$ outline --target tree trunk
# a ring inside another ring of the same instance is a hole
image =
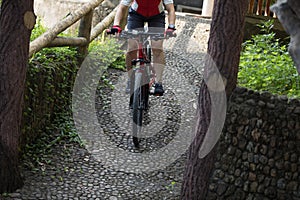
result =
[[[26,71],[28,63],[29,45],[30,35],[35,23],[35,16],[33,12],[33,0],[3,0],[1,5],[0,24],[0,183],[0,193],[7,192],[11,192],[22,186],[22,178],[21,178],[18,166],[19,158],[18,154],[19,140],[21,133],[20,127],[21,123],[23,98],[25,83]]]
[[[290,35],[290,39],[289,52],[292,58],[293,59],[298,71],[299,76],[300,74],[300,33],[299,35],[300,29],[300,1],[298,0],[278,0],[276,4],[274,4],[271,8],[271,10],[275,12],[279,20],[282,24],[287,33]]]
[[[204,78],[200,90],[198,102],[198,117],[196,129],[196,135],[194,140],[190,147],[182,186],[181,199],[189,200],[206,199],[210,177],[213,171],[216,154],[217,145],[212,146],[209,151],[205,154],[202,153],[202,145],[208,133],[208,129],[211,123],[216,123],[215,118],[211,116],[212,106],[212,101],[216,101],[211,97],[216,96],[212,93],[222,93],[222,87],[215,77],[217,68],[222,78],[221,79],[225,86],[225,97],[229,97],[236,86],[238,69],[242,42],[244,21],[248,6],[248,0],[215,0],[214,8],[210,32],[210,36],[208,44],[208,59],[206,60]],[[209,85],[215,84],[217,87],[213,88]]]

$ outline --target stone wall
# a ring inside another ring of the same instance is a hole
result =
[[[71,12],[75,10],[88,1],[85,0],[35,0],[34,3],[34,11],[36,15],[40,18],[42,23],[45,27],[50,28],[54,26],[55,24],[59,22]],[[75,27],[78,27],[78,23],[76,23],[75,26],[70,29],[72,31],[76,29]]]
[[[240,88],[237,88],[231,100],[232,102],[229,106],[227,120],[220,143],[215,169],[210,184],[210,191],[207,199],[282,199],[286,200],[295,199],[300,199],[300,99],[289,99],[284,96],[273,96],[266,92],[260,93]]]

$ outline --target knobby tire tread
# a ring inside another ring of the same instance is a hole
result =
[[[141,132],[143,115],[142,102],[142,73],[136,72],[135,75],[135,79],[134,83],[136,84],[134,85],[133,102],[133,142],[135,146],[135,147],[139,147],[139,139]]]

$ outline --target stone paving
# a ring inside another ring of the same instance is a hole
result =
[[[77,144],[66,142],[61,145],[54,145],[49,153],[52,162],[41,171],[23,170],[25,181],[24,187],[1,199],[106,199],[110,200],[133,199],[179,199],[180,188],[183,175],[186,151],[189,140],[183,139],[192,133],[193,116],[196,106],[196,97],[202,75],[203,65],[210,24],[210,20],[202,19],[198,16],[184,16],[178,15],[177,19],[178,37],[165,42],[165,47],[167,64],[164,76],[164,82],[166,93],[163,97],[150,97],[150,111],[146,116],[144,130],[145,136],[141,141],[141,149],[136,149],[132,146],[130,134],[131,129],[130,114],[128,107],[128,96],[123,94],[126,82],[126,73],[115,70],[108,70],[106,74],[114,87],[105,87],[96,92],[95,108],[97,113],[98,128],[101,127],[98,133],[92,133],[91,140],[82,135],[81,136],[85,141],[86,146],[82,147]],[[102,141],[102,137],[107,139]],[[102,142],[97,144],[98,140]]]

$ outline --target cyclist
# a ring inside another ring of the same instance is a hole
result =
[[[119,34],[122,31],[121,24],[128,12],[127,23],[127,30],[134,30],[143,28],[146,22],[148,23],[149,31],[158,31],[170,35],[174,34],[175,28],[175,10],[173,0],[121,0],[114,20],[114,23],[111,29],[111,32]],[[153,54],[153,60],[154,66],[156,73],[155,87],[154,94],[161,96],[163,95],[164,91],[162,84],[162,75],[164,70],[165,62],[165,56],[163,50],[163,40],[159,40],[157,41],[151,41],[152,50]],[[128,46],[126,54],[126,65],[129,77],[131,76],[131,61],[136,58],[137,54],[137,44],[135,40],[129,38],[128,42]],[[169,28],[165,29],[165,15],[164,8],[166,8],[168,15],[168,27]],[[130,78],[127,83],[126,93],[130,93]]]

